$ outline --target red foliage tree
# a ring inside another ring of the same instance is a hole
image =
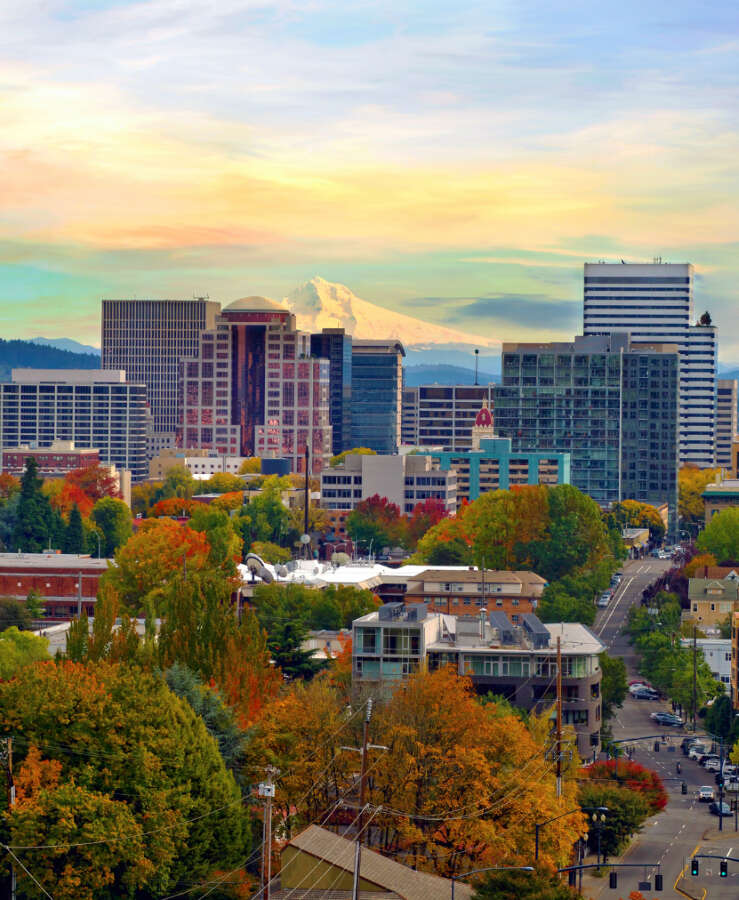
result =
[[[593,763],[583,770],[588,780],[598,782],[612,782],[616,786],[623,787],[633,791],[643,797],[648,804],[651,814],[655,814],[665,808],[668,798],[667,793],[661,780],[657,773],[633,761],[621,759]]]
[[[448,516],[448,512],[442,500],[435,498],[429,498],[416,504],[408,522],[408,534],[409,542],[413,545],[432,527]]]
[[[149,510],[149,517],[187,517],[191,516],[195,505],[195,501],[179,497],[171,497],[159,501]]]
[[[95,502],[103,497],[121,498],[121,494],[118,488],[116,479],[112,477],[108,469],[97,464],[92,464],[69,472],[65,478],[65,483],[76,486]]]

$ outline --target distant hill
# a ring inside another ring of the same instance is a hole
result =
[[[100,358],[90,353],[77,353],[49,346],[40,345],[29,341],[0,339],[0,381],[7,382],[11,380],[11,369],[17,368],[64,369],[98,369],[100,365]]]
[[[58,349],[70,351],[74,353],[89,354],[99,357],[101,352],[100,349],[90,345],[83,344],[75,340],[67,338],[62,338],[50,339],[42,337],[29,338],[30,342],[39,345],[48,346]]]
[[[441,364],[431,365],[409,365],[404,367],[405,383],[406,387],[415,387],[421,385],[435,384],[450,385],[472,385],[474,381],[474,370],[462,367]],[[478,376],[478,384],[486,384],[490,382],[500,383],[500,375],[487,372],[479,371]]]

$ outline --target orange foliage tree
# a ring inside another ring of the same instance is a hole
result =
[[[171,497],[159,501],[151,507],[148,513],[148,517],[187,517],[191,516],[193,508],[197,505],[196,502],[186,498],[178,497]]]

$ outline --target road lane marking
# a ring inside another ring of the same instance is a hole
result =
[[[633,580],[632,576],[624,585],[623,589],[620,593],[617,600],[616,599],[611,609],[600,627],[600,629],[597,633],[599,637],[602,635],[610,620],[617,609],[627,590]]]

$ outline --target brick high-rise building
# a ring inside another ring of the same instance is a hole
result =
[[[303,472],[305,447],[309,446],[312,472],[317,475],[327,463],[331,452],[331,428],[329,418],[329,360],[312,358],[310,334],[297,330],[294,315],[281,304],[263,297],[247,297],[229,304],[216,319],[214,328],[200,334],[198,353],[180,362],[178,443],[182,446],[216,450],[223,455],[288,458],[294,472]]]

